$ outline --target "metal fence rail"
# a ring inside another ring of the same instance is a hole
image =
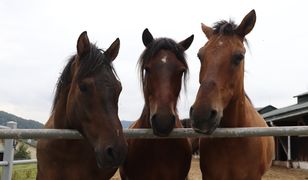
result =
[[[217,128],[212,135],[207,135],[195,132],[192,128],[182,128],[174,129],[168,137],[159,137],[154,135],[152,129],[124,129],[124,135],[128,138],[151,138],[149,139],[158,138],[174,138],[197,137],[204,137],[219,138],[226,137],[230,138],[235,137],[242,137],[265,136],[291,136],[308,135],[308,126],[287,126],[283,127],[258,127],[236,128]],[[56,129],[0,129],[0,139],[48,139],[52,138],[69,139],[81,139],[82,135],[75,130],[62,129],[64,130]]]
[[[238,128],[220,128],[216,129],[214,133],[210,135],[207,135],[195,132],[192,128],[184,128],[174,129],[168,137],[159,137],[154,135],[152,129],[124,129],[124,134],[126,138],[146,138],[150,139],[159,138],[174,138],[197,137],[222,138],[247,137],[270,136],[308,136],[308,126],[286,126],[284,127],[260,127]],[[0,129],[0,139],[5,139],[5,146],[4,157],[3,161],[0,161],[0,166],[3,166],[3,170],[1,180],[10,180],[12,176],[12,168],[13,164],[18,164],[33,163],[37,160],[25,160],[13,161],[13,156],[14,152],[13,143],[14,139],[48,139],[52,138],[69,139],[83,139],[82,135],[76,130],[62,129],[16,129],[17,125],[15,122],[8,122],[7,125],[9,127],[1,126]]]

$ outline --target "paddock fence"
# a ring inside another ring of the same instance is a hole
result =
[[[182,128],[174,129],[168,137],[159,137],[154,135],[152,129],[124,129],[123,131],[126,138],[145,138],[149,139],[166,138],[184,138],[188,137],[190,138],[194,137],[205,138],[225,138],[248,137],[273,136],[308,136],[308,126],[286,126],[282,127],[260,127],[238,128],[218,128],[210,135],[203,134],[195,132],[192,128]],[[54,138],[63,139],[83,139],[82,135],[76,130],[62,129],[16,129],[18,123],[14,122],[8,122],[6,126],[0,126],[0,139],[5,139],[4,146],[4,150],[3,161],[0,161],[0,166],[3,166],[2,176],[1,179],[4,180],[11,180],[12,174],[12,169],[14,164],[22,164],[33,163],[37,160],[23,160],[15,161],[13,160],[14,152],[13,144],[15,139],[50,139]]]

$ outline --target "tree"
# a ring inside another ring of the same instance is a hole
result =
[[[28,146],[22,142],[21,143],[17,148],[15,152],[14,159],[16,160],[27,159],[31,159],[30,152],[28,149]]]

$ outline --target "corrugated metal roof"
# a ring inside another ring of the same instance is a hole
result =
[[[263,118],[267,121],[275,121],[287,118],[294,116],[302,115],[304,114],[308,114],[308,102],[304,102],[306,103],[302,103],[293,105],[286,107],[271,111],[267,113],[263,114]]]
[[[255,108],[260,114],[264,114],[271,111],[278,109],[277,108],[271,105],[268,105],[264,107],[259,108],[261,107]]]
[[[297,97],[304,96],[308,95],[308,92],[303,93],[292,97]]]

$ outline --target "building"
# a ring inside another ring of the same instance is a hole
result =
[[[257,112],[261,114],[265,114],[266,113],[277,109],[277,108],[271,105],[268,105],[268,106],[257,108],[256,107]]]
[[[275,141],[276,147],[274,164],[283,165],[293,168],[297,168],[308,169],[308,136],[289,136],[287,137],[275,137]],[[260,113],[265,119],[269,126],[308,126],[308,92],[298,95],[293,97],[297,99],[297,104],[282,108],[278,109],[274,109],[266,112]]]
[[[19,139],[21,140],[17,140],[15,144],[15,149],[16,149],[23,143],[27,146],[27,150],[31,153],[30,154],[31,159],[36,159],[36,141],[30,139],[26,140],[25,140]],[[3,159],[4,147],[4,139],[0,139],[0,161],[4,160]]]

